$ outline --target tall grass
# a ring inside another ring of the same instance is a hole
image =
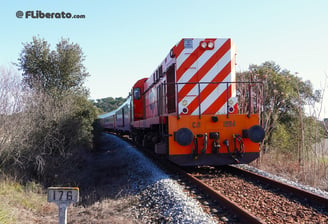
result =
[[[2,176],[0,179],[0,223],[4,224],[21,223],[32,223],[33,217],[37,217],[43,215],[55,212],[56,207],[51,205],[47,201],[46,195],[40,185],[34,182],[29,182],[23,185],[11,178]]]

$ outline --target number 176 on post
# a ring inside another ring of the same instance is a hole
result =
[[[73,203],[78,202],[79,198],[79,188],[77,187],[49,187],[48,190],[48,202],[54,202]]]

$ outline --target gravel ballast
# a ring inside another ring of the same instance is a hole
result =
[[[134,216],[143,223],[163,223],[167,222],[180,223],[216,223],[212,217],[203,211],[199,203],[194,199],[190,197],[184,192],[183,187],[174,180],[170,179],[169,176],[155,166],[152,162],[133,147],[115,136],[111,135],[105,135],[109,144],[105,147],[110,151],[115,151],[119,156],[115,159],[120,159],[126,162],[128,173],[128,183],[119,194],[126,195],[135,195],[138,199],[138,203],[132,207],[130,209]]]

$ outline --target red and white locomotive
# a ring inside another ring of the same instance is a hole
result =
[[[200,165],[223,165],[235,163],[248,163],[259,157],[259,143],[264,139],[264,130],[259,124],[259,110],[253,98],[252,87],[258,83],[240,83],[249,86],[247,113],[239,113],[245,109],[238,108],[238,101],[243,100],[237,93],[237,86],[235,70],[235,47],[231,39],[215,38],[202,39],[198,38],[185,38],[178,42],[149,78],[143,78],[136,82],[125,103],[114,111],[98,116],[104,129],[121,133],[129,134],[136,143],[149,146],[153,146],[156,153],[167,155],[168,159],[181,166]]]

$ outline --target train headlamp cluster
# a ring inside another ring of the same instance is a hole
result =
[[[205,50],[210,50],[214,49],[214,42],[212,41],[201,41],[200,43],[200,47]]]

